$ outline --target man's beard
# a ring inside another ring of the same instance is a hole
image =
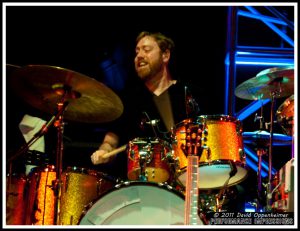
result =
[[[150,80],[160,72],[163,70],[162,65],[162,63],[160,62],[158,62],[154,65],[147,64],[150,66],[147,69],[139,72],[137,70],[137,73],[140,78],[143,82],[146,82]]]

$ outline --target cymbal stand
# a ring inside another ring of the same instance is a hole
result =
[[[273,143],[273,129],[274,119],[275,99],[277,94],[278,96],[281,92],[281,79],[283,78],[279,78],[279,82],[278,79],[275,83],[278,87],[279,85],[279,91],[275,91],[277,90],[271,92],[271,106],[270,113],[271,111],[270,122],[270,132],[269,147],[269,151],[268,156],[269,154],[268,163],[268,174],[267,193],[266,210],[267,212],[271,212],[272,210],[272,189],[271,185],[272,175],[272,163]]]
[[[66,99],[68,94],[68,90],[66,90],[60,102],[57,103],[57,109],[58,111],[62,111],[54,123],[54,125],[57,129],[57,137],[56,158],[56,179],[53,183],[53,186],[57,203],[56,204],[55,211],[55,215],[56,221],[55,219],[55,224],[58,224],[59,220],[60,199],[60,195],[61,179],[63,164],[63,149],[64,151],[63,142],[64,123],[63,120],[63,113],[67,106],[69,102],[64,100]]]
[[[260,139],[257,139],[255,143],[255,144],[257,147],[256,151],[258,158],[257,180],[257,194],[256,211],[259,212],[262,207],[261,205],[262,191],[262,182],[261,178],[262,162],[262,157],[265,153],[266,155],[266,150],[264,149],[267,145],[262,141],[261,143]],[[263,129],[263,120],[264,122],[263,113],[263,104],[261,107],[261,115],[259,116],[258,117],[256,113],[254,121],[255,123],[257,119],[258,121],[259,119],[259,125],[260,123],[259,130],[262,131]]]
[[[257,184],[258,188],[257,193],[258,196],[256,206],[256,211],[259,212],[262,207],[261,205],[262,189],[261,171],[262,161],[262,156],[267,153],[266,152],[262,147],[258,147],[257,150],[258,162],[257,179]]]

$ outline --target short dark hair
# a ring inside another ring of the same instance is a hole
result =
[[[162,51],[163,52],[167,51],[165,50],[169,50],[171,51],[174,49],[175,45],[172,39],[159,32],[153,32],[143,31],[137,36],[136,41],[137,44],[142,38],[146,36],[150,36],[154,38],[158,44],[158,45]]]

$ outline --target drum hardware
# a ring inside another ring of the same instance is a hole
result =
[[[268,154],[269,156],[268,164],[269,166],[267,190],[266,201],[266,211],[270,212],[272,209],[272,188],[271,184],[272,176],[272,164],[273,142],[273,131],[275,104],[276,98],[278,98],[292,95],[294,92],[294,67],[290,67],[274,68],[267,69],[260,72],[253,78],[247,80],[238,86],[235,90],[235,95],[240,98],[250,100],[258,100],[262,99],[271,98],[270,121],[270,125],[269,150]]]
[[[230,163],[231,171],[230,171],[228,179],[227,179],[219,193],[219,195],[218,193],[216,197],[217,205],[217,212],[221,212],[222,210],[222,206],[224,202],[224,201],[226,198],[225,193],[228,187],[229,180],[237,173],[237,168],[235,164],[234,165],[233,161],[228,162]],[[222,199],[221,204],[220,201],[221,197]]]
[[[251,144],[255,147],[258,158],[258,164],[257,181],[258,189],[257,193],[258,197],[256,204],[256,207],[257,211],[261,211],[262,209],[263,208],[259,205],[264,203],[262,203],[262,198],[264,197],[264,193],[262,189],[263,184],[261,178],[261,172],[262,156],[268,154],[267,150],[268,150],[270,143],[270,133],[266,131],[262,130],[257,130],[259,131],[249,132],[245,132],[243,133],[244,143],[247,144]],[[281,146],[290,145],[292,141],[292,138],[286,135],[281,134],[273,133],[273,146]]]
[[[142,151],[144,150],[139,151],[139,159],[140,171],[139,180],[142,181],[146,181],[148,176],[148,172],[144,169],[146,169],[146,163],[150,163],[150,162],[152,159],[151,155],[152,153],[150,149],[149,151],[149,146],[146,146],[147,151]],[[152,170],[152,178],[154,174],[154,170]]]

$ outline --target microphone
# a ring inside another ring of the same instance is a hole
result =
[[[146,117],[148,120],[149,121],[144,122],[143,120],[141,124],[143,125],[143,123],[145,123],[151,125],[151,127],[156,138],[157,136],[157,134],[154,127],[155,126],[158,124],[159,120],[155,119],[156,120],[151,120],[148,114],[146,113],[148,112],[143,111],[143,113]]]
[[[186,113],[187,117],[194,116],[192,115],[197,115],[200,111],[198,104],[194,98],[192,96],[190,92],[188,95],[188,89],[186,85],[185,88],[185,97]]]
[[[144,123],[155,126],[159,124],[158,123],[161,121],[157,119],[153,119],[155,120],[151,120]]]

